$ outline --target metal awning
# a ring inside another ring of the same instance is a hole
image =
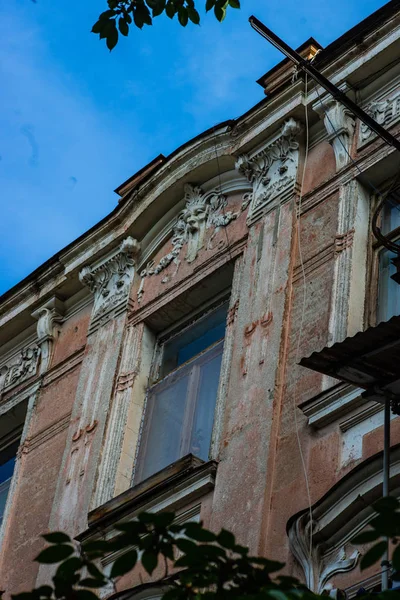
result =
[[[400,393],[400,316],[395,316],[390,319],[344,340],[302,359],[299,364],[315,371],[325,374],[365,389],[370,389],[380,390],[397,395]]]

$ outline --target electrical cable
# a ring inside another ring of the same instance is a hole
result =
[[[358,171],[360,176],[360,180],[368,184],[373,191],[380,197],[380,201],[374,212],[372,219],[372,229],[375,236],[382,244],[391,251],[400,254],[400,246],[397,244],[389,240],[381,233],[381,229],[377,225],[377,220],[381,211],[386,203],[387,203],[400,212],[399,204],[390,199],[390,195],[396,186],[400,179],[400,168],[398,171],[388,190],[384,194],[378,189],[361,170],[359,166],[350,154],[337,131],[331,120],[327,109],[321,97],[317,86],[315,86],[319,101],[323,109],[325,115],[332,129],[336,135],[345,152],[353,165]]]
[[[304,161],[298,205],[296,213],[296,229],[299,257],[302,274],[303,286],[303,294],[302,309],[299,332],[297,339],[296,356],[295,363],[299,362],[300,345],[303,333],[304,320],[307,298],[306,278],[301,243],[301,225],[300,221],[302,200],[309,148],[309,138],[308,101],[308,77],[306,72],[305,77],[305,92],[304,97],[305,113],[306,135],[306,141]],[[309,550],[309,559],[311,564],[312,556],[313,531],[312,529],[312,508],[310,488],[307,470],[299,432],[297,413],[298,408],[297,404],[299,379],[297,379],[293,396],[293,406],[295,426],[297,440],[304,476],[307,494],[310,522],[309,527],[310,531]]]

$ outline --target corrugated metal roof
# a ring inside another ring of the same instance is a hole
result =
[[[400,378],[400,316],[395,316],[386,322],[382,322],[377,325],[335,344],[326,347],[320,351],[312,353],[309,357],[302,358],[299,364],[306,367],[319,372],[353,384],[366,389],[374,385],[381,386]]]

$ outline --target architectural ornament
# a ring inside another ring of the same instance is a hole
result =
[[[399,120],[400,116],[400,92],[398,92],[390,98],[379,100],[375,100],[369,103],[364,109],[369,115],[381,125],[385,127],[393,124]],[[359,145],[361,145],[372,139],[376,135],[364,123],[360,123]]]
[[[251,157],[246,154],[239,156],[236,162],[236,168],[252,185],[252,191],[244,194],[242,209],[246,209],[250,204],[248,222],[253,222],[262,215],[266,206],[275,198],[293,189],[295,183],[298,163],[298,153],[299,145],[297,138],[300,131],[300,125],[291,117],[282,127],[279,137],[269,145]]]
[[[336,165],[336,169],[339,170],[347,164],[350,160],[350,153],[355,127],[355,121],[351,112],[340,103],[332,98],[325,97],[313,105],[313,108],[319,115],[323,119],[325,128],[328,134],[328,140],[331,144],[334,150]]]
[[[40,353],[40,349],[35,343],[21,350],[17,356],[12,359],[0,369],[0,393],[11,387],[21,383],[32,376],[36,375],[38,367]]]
[[[142,279],[138,294],[138,302],[140,303],[144,290],[144,278],[148,276],[157,275],[172,263],[176,265],[175,274],[181,262],[181,254],[185,248],[186,253],[184,258],[189,264],[197,258],[198,253],[203,246],[206,232],[211,229],[212,233],[208,241],[208,248],[211,248],[212,240],[221,229],[237,218],[239,213],[230,211],[225,212],[227,197],[216,190],[204,193],[201,187],[190,184],[185,184],[184,189],[185,206],[178,216],[172,231],[172,249],[155,264],[154,261],[150,261],[140,274]],[[164,278],[162,282],[164,283],[168,280]]]
[[[118,250],[110,256],[96,264],[83,267],[79,274],[79,278],[82,283],[87,286],[94,295],[94,304],[92,314],[91,331],[95,326],[106,323],[112,315],[126,308],[129,297],[131,283],[133,279],[134,273],[135,257],[139,251],[140,247],[139,243],[133,238],[129,236],[121,242]]]
[[[52,355],[53,345],[56,333],[55,328],[56,324],[62,322],[64,311],[63,302],[56,297],[53,297],[43,305],[34,311],[32,315],[37,321],[37,342],[40,349],[41,358],[40,369],[40,374],[44,373],[48,369]]]

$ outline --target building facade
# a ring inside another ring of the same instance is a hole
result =
[[[358,566],[363,548],[352,546],[351,540],[372,518],[371,504],[382,492],[383,406],[361,396],[361,390],[299,366],[299,359],[400,313],[400,288],[391,278],[390,253],[371,235],[371,219],[379,193],[391,187],[395,196],[400,157],[331,97],[298,73],[286,59],[259,80],[266,97],[242,117],[219,124],[166,156],[161,155],[117,189],[119,205],[102,221],[0,298],[0,442],[1,588],[13,594],[44,582],[50,572],[32,561],[42,547],[41,532],[62,529],[80,540],[112,535],[116,521],[133,517],[141,510],[175,510],[179,520],[201,519],[209,529],[228,528],[255,553],[286,562],[286,572],[302,578],[315,592],[331,587],[347,588],[350,596],[366,576],[370,587],[379,581],[378,566],[361,575]],[[400,129],[400,4],[392,1],[324,49],[311,39],[299,49],[321,71],[396,136]],[[391,483],[394,490],[400,470],[400,419],[392,419]],[[381,228],[392,240],[400,236],[399,206],[391,201],[383,213]],[[117,584],[135,598],[136,579],[127,577]]]

